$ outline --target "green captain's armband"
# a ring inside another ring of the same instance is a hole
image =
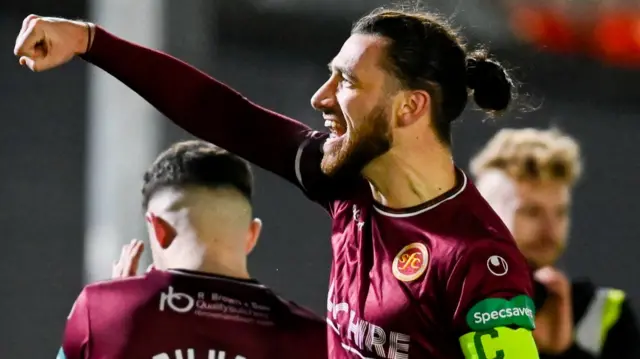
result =
[[[487,298],[474,305],[466,315],[466,322],[471,331],[459,338],[462,350],[466,359],[538,359],[539,356],[531,330],[535,329],[535,306],[532,299],[525,295],[519,295],[509,300],[501,298]]]
[[[505,327],[498,327],[480,331],[468,333],[459,338],[463,354],[466,359],[538,359],[539,355],[531,331],[524,328],[513,329]]]

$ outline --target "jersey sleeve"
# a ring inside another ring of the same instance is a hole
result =
[[[110,74],[136,92],[173,122],[195,136],[221,147],[257,165],[282,177],[303,189],[311,198],[317,194],[311,189],[322,188],[328,191],[329,186],[318,187],[326,178],[320,170],[321,151],[319,146],[327,136],[314,131],[302,123],[264,108],[250,101],[236,91],[193,67],[169,55],[120,39],[97,26],[91,50],[82,57]]]
[[[87,357],[89,348],[88,347],[90,336],[90,321],[89,316],[87,295],[86,290],[83,290],[78,297],[71,310],[66,322],[62,344],[56,359],[84,359]]]
[[[531,359],[539,357],[531,331],[535,328],[535,308],[532,298],[532,279],[527,263],[513,243],[486,240],[477,242],[458,258],[450,274],[446,287],[446,297],[454,308],[451,319],[454,333],[458,336],[465,358],[508,358]]]

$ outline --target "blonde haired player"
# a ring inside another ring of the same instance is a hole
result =
[[[565,275],[554,266],[566,247],[570,223],[570,209],[573,187],[582,174],[582,159],[579,145],[572,137],[556,129],[527,129],[502,129],[489,142],[471,161],[471,171],[475,175],[477,187],[510,229],[520,249],[535,270],[537,308],[535,338],[542,358],[639,358],[640,337],[633,313],[624,292],[616,289],[598,287],[590,281],[569,281]]]

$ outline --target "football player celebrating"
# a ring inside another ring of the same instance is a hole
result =
[[[513,84],[503,67],[483,51],[467,51],[458,35],[446,23],[432,14],[380,9],[360,19],[330,65],[330,76],[311,99],[312,106],[323,114],[328,133],[315,132],[302,123],[260,107],[223,84],[171,56],[127,42],[90,23],[28,16],[14,48],[20,62],[35,71],[53,68],[78,55],[124,82],[177,124],[193,134],[230,151],[278,175],[302,189],[309,198],[323,206],[333,219],[332,234],[333,260],[327,311],[330,357],[338,359],[361,357],[390,358],[507,358],[530,359],[538,356],[531,332],[533,325],[532,283],[528,267],[506,227],[461,170],[452,163],[450,124],[462,114],[471,93],[477,105],[493,114],[507,108],[513,96]]]

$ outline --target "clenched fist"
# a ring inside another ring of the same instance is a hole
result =
[[[14,48],[14,54],[19,57],[20,64],[27,67],[33,71],[43,71],[59,66],[71,60],[74,56],[85,53],[89,48],[92,41],[93,32],[93,25],[85,22],[66,20],[66,19],[29,15],[24,20]]]

